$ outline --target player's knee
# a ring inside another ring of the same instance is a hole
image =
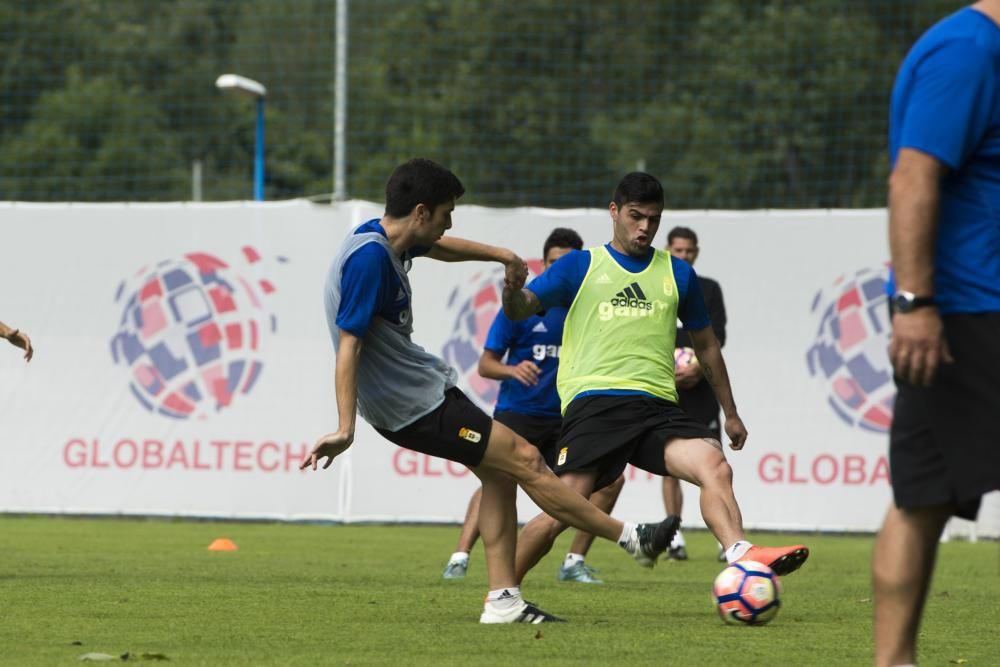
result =
[[[512,474],[519,481],[529,480],[545,472],[547,468],[545,461],[538,449],[523,439],[517,438],[511,458],[513,466]]]
[[[720,457],[706,462],[703,468],[700,481],[702,486],[725,487],[731,487],[733,482],[733,471],[729,463],[724,458]]]
[[[548,520],[545,525],[547,536],[549,542],[554,542],[558,536],[568,528],[568,525],[548,516]]]

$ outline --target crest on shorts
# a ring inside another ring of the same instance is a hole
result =
[[[564,447],[560,449],[558,458],[557,465],[561,465],[565,464],[567,457],[568,451],[568,447]]]
[[[459,431],[459,437],[473,443],[477,443],[481,441],[482,437],[481,433],[465,427],[462,427]]]

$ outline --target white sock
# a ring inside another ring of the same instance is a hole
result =
[[[572,553],[567,553],[563,563],[563,567],[568,568],[574,565],[578,562],[584,562],[585,556],[580,554]]]
[[[745,555],[749,549],[753,546],[750,542],[743,540],[738,540],[726,550],[726,557],[729,564],[735,562]]]
[[[455,563],[462,562],[467,563],[469,560],[469,553],[460,551],[452,554],[448,562]]]
[[[623,548],[630,553],[634,552],[638,545],[637,524],[633,523],[625,522],[623,527],[623,531],[618,539],[618,544]]]
[[[686,543],[682,533],[680,529],[678,529],[675,534],[670,545],[670,549],[674,549],[682,547],[686,547]]]
[[[506,610],[520,605],[522,601],[519,587],[508,587],[506,588],[489,591],[486,602],[492,606],[495,610]]]

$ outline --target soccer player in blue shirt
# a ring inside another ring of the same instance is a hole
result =
[[[942,531],[951,515],[975,520],[982,495],[1000,487],[1000,444],[994,423],[1000,406],[1000,0],[984,0],[940,20],[917,41],[901,64],[893,89],[889,117],[889,146],[892,169],[889,184],[889,238],[895,279],[890,352],[898,390],[890,436],[889,456],[893,498],[873,551],[875,665],[882,667],[916,664],[916,638]]]
[[[613,519],[560,482],[548,468],[536,448],[502,424],[492,420],[455,386],[456,371],[412,341],[411,290],[407,274],[413,258],[422,255],[442,261],[496,261],[505,265],[505,287],[520,289],[527,276],[526,263],[509,250],[460,239],[444,238],[457,200],[465,189],[454,173],[427,159],[414,159],[395,168],[387,183],[385,216],[362,224],[346,237],[329,270],[323,294],[328,326],[336,352],[335,384],[339,429],[320,438],[300,467],[316,469],[322,459],[324,469],[353,444],[357,412],[385,438],[402,447],[465,464],[481,479],[483,492],[478,519],[486,556],[489,590],[480,619],[480,623],[537,623],[560,620],[523,600],[514,572],[516,540],[516,485],[520,485],[538,506],[563,521],[607,539],[615,540],[643,566],[652,567],[669,543],[677,524],[673,517],[658,524],[623,523]]]
[[[549,467],[555,466],[557,454],[556,446],[561,428],[560,400],[556,388],[556,379],[566,308],[558,307],[518,322],[512,322],[500,309],[490,327],[479,364],[479,375],[502,382],[493,418],[538,447]],[[470,500],[459,541],[442,574],[445,579],[465,578],[469,562],[469,555],[479,535],[478,514],[481,492],[478,488]],[[590,533],[578,531],[559,571],[558,580],[598,584],[603,582],[594,576],[594,570],[586,564],[585,557],[594,539]],[[577,231],[558,227],[550,233],[543,246],[543,270],[570,251],[583,249],[583,242]],[[615,482],[593,495],[592,502],[607,514],[611,512],[624,483],[624,477],[620,476]]]

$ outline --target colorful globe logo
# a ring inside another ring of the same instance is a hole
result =
[[[453,289],[448,299],[447,305],[449,312],[456,313],[452,330],[442,349],[443,359],[458,371],[459,387],[486,412],[491,413],[499,391],[499,382],[483,378],[478,373],[478,364],[489,329],[498,311],[502,306],[502,295],[504,270],[501,266],[477,273],[468,281]],[[542,272],[542,260],[527,260],[531,278]]]
[[[274,290],[272,283],[264,278],[248,278],[261,272],[261,257],[252,247],[244,247],[241,252],[248,269],[245,274],[238,273],[224,261],[207,253],[195,252],[142,269],[119,286],[114,300],[124,306],[118,330],[111,341],[112,360],[126,368],[132,393],[144,408],[164,416],[179,419],[202,419],[230,407],[237,395],[250,393],[262,370],[261,349],[264,338],[276,330],[276,318],[264,308],[264,301]]]
[[[889,430],[896,392],[887,350],[891,330],[885,286],[888,275],[887,266],[875,269],[862,269],[850,277],[842,276],[830,287],[819,291],[814,298],[811,310],[819,319],[816,342],[808,349],[807,363],[810,374],[820,380],[828,390],[828,404],[845,423],[870,431],[884,433]]]

